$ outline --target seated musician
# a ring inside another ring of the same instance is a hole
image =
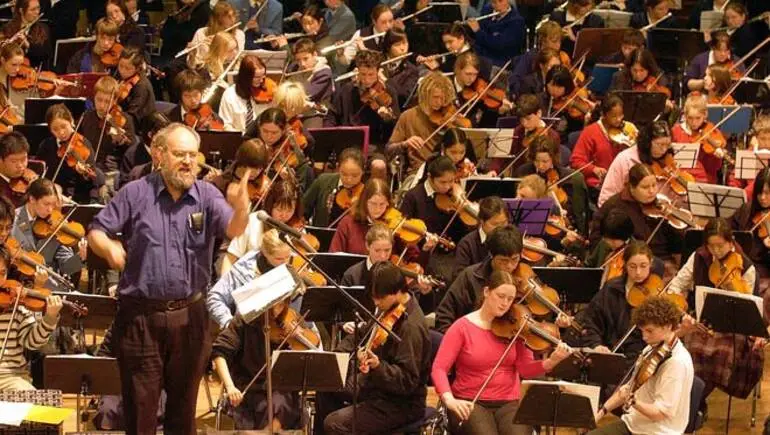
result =
[[[87,244],[85,238],[76,243],[74,248],[63,245],[55,236],[48,240],[43,235],[34,233],[34,225],[37,220],[47,220],[53,211],[60,208],[60,200],[58,192],[53,183],[49,179],[39,178],[30,184],[26,203],[17,209],[11,236],[16,239],[24,250],[35,252],[39,250],[44,259],[45,263],[63,275],[69,276],[74,274],[79,275],[87,254]],[[61,283],[49,278],[44,286],[53,290],[64,290]],[[76,253],[73,249],[77,249]]]
[[[561,63],[569,67],[570,60],[569,55],[561,50],[562,34],[562,30],[560,25],[554,21],[547,20],[537,28],[537,49],[533,48],[529,50],[518,58],[513,68],[509,82],[511,86],[510,91],[511,95],[520,95],[527,92],[521,90],[520,85],[523,79],[538,70],[539,60],[540,53],[545,50],[557,52]],[[541,80],[545,75],[546,71],[542,73]]]
[[[2,344],[5,350],[4,356],[0,364],[0,391],[11,391],[36,390],[30,381],[30,375],[28,369],[28,362],[25,356],[25,350],[37,350],[46,345],[59,320],[59,314],[63,304],[60,296],[52,295],[46,298],[46,308],[43,317],[38,317],[21,304],[14,314],[12,306],[0,310],[0,325],[7,337],[7,343]],[[9,254],[5,249],[0,249],[0,286],[6,285],[11,260]]]
[[[157,153],[159,144],[153,141],[155,134],[164,127],[168,126],[171,122],[166,115],[160,112],[155,112],[143,120],[141,124],[142,136],[139,142],[129,147],[124,154],[121,164],[121,185],[124,185],[131,181],[138,179],[158,169],[160,162],[159,156]]]
[[[764,347],[768,341],[762,338],[733,334],[704,331],[691,316],[686,315],[682,323],[683,329],[680,334],[687,348],[693,356],[695,374],[706,383],[701,408],[704,407],[706,399],[716,387],[729,395],[745,399],[750,395],[761,378],[764,358]],[[687,297],[689,291],[695,292],[696,286],[702,286],[758,295],[758,290],[756,269],[753,263],[736,244],[730,225],[724,218],[711,218],[704,230],[704,243],[688,258],[670,284],[669,291]],[[723,278],[710,273],[710,269],[715,262],[729,269],[731,277]],[[764,298],[767,305],[769,295],[765,293]],[[714,283],[710,276],[719,281]],[[726,365],[724,361],[733,361]],[[767,316],[767,308],[763,314]]]
[[[458,105],[462,106],[468,101],[477,97],[487,86],[487,82],[480,78],[480,61],[477,54],[469,52],[458,56],[455,66],[453,83],[458,96]],[[494,98],[482,99],[474,103],[468,115],[473,125],[479,128],[494,128],[500,115],[504,115],[512,110],[513,104],[508,100],[506,91],[497,84],[492,84],[487,91],[502,94]]]
[[[694,29],[701,29],[701,16],[703,12],[709,11],[723,11],[726,4],[732,0],[701,0],[694,4],[690,12],[687,28]]]
[[[697,181],[713,184],[717,182],[717,174],[723,163],[723,158],[728,157],[725,138],[719,129],[713,129],[714,124],[707,120],[708,108],[706,97],[702,95],[689,95],[685,101],[683,113],[684,121],[677,124],[672,128],[672,138],[674,142],[689,143],[700,141],[701,145],[695,168],[685,170],[694,176]],[[706,152],[707,146],[714,150],[710,153]],[[702,136],[706,133],[710,134],[706,137]]]
[[[393,28],[394,18],[391,8],[385,4],[379,2],[371,11],[371,24],[355,31],[351,39],[356,40],[360,38],[371,37],[376,34],[385,33]],[[335,60],[338,65],[346,68],[351,65],[357,53],[361,50],[366,49],[382,53],[384,52],[384,35],[372,38],[362,42],[360,40],[341,49],[337,49]]]
[[[509,60],[523,52],[526,30],[524,20],[507,0],[491,0],[488,5],[483,7],[479,14],[486,15],[495,11],[499,15],[480,21],[469,19],[467,24],[473,33],[474,47],[478,55],[487,59],[497,66],[502,66]]]
[[[392,205],[389,185],[380,179],[370,179],[366,184],[357,202],[352,205],[347,215],[340,220],[330,245],[329,252],[342,252],[365,255],[367,251],[365,240],[366,232],[372,223],[382,218],[385,213]]]
[[[762,154],[767,154],[770,149],[770,115],[757,114],[753,122],[751,131],[753,135],[749,141],[749,148]],[[751,198],[753,194],[754,183],[753,180],[746,180],[736,179],[734,171],[730,171],[728,178],[728,185],[743,188],[746,192],[747,198]]]
[[[350,40],[356,31],[356,18],[352,11],[344,0],[324,0],[325,10],[325,20],[329,29],[329,38],[334,42]]]
[[[622,66],[626,61],[630,60],[631,55],[634,51],[644,49],[646,42],[645,36],[638,29],[628,29],[622,36],[620,50],[610,55],[600,58],[599,63],[613,65],[618,65]]]
[[[671,147],[672,139],[671,129],[665,121],[656,121],[642,129],[637,140],[637,144],[620,152],[612,162],[602,184],[597,204],[600,208],[610,197],[624,190],[628,180],[628,175],[630,168],[641,162],[649,166],[656,162],[662,167],[666,167],[664,161],[669,155],[673,157],[674,153]]]
[[[53,56],[53,42],[48,24],[37,21],[41,14],[41,4],[39,0],[20,0],[15,2],[13,18],[2,27],[2,35],[4,40],[10,42],[9,39],[18,34],[17,39],[13,41],[17,43],[24,49],[32,67],[37,68],[50,69]],[[33,23],[26,33],[20,30]]]
[[[660,258],[665,262],[666,269],[664,279],[668,278],[675,273],[679,260],[683,235],[666,222],[659,226],[660,219],[647,216],[644,211],[645,206],[650,206],[655,203],[658,190],[658,180],[650,167],[642,163],[633,166],[629,171],[629,180],[625,189],[609,198],[594,215],[590,227],[589,239],[592,247],[596,247],[602,236],[600,229],[602,221],[606,215],[616,208],[624,210],[633,223],[633,235],[635,239],[646,241],[652,250],[655,256]]]
[[[558,144],[560,140],[559,134],[553,127],[546,129],[546,124],[543,120],[543,108],[540,100],[536,95],[530,94],[521,94],[516,103],[516,115],[519,119],[519,123],[514,130],[514,136],[511,147],[510,154],[513,156],[517,156],[530,146],[533,140],[540,135],[544,135],[553,141]],[[558,161],[560,166],[568,164],[569,160],[569,150],[564,147],[560,147],[560,155]],[[521,158],[514,164],[513,169],[515,170],[525,163]]]
[[[588,98],[587,90],[577,87],[575,76],[569,69],[561,64],[550,68],[545,76],[545,92],[541,94],[541,104],[548,107],[547,116],[554,117],[558,114],[558,118],[566,121],[565,131],[559,133],[566,134],[583,130],[588,122],[596,104]],[[564,127],[557,126],[560,130]]]
[[[248,49],[259,48],[254,46],[253,41],[260,37],[274,35],[279,35],[283,33],[283,18],[284,16],[283,3],[276,0],[255,0],[253,3],[249,2],[251,6],[249,12],[248,21],[244,22],[247,30],[246,35],[247,45]],[[260,8],[262,10],[254,20],[254,16]]]
[[[560,164],[559,145],[549,136],[543,135],[535,138],[529,146],[527,154],[528,162],[521,166],[516,172],[517,178],[532,174],[538,174],[548,185],[548,196],[553,196],[556,200],[561,201],[557,208],[563,219],[561,223],[572,222],[580,231],[585,231],[587,222],[587,187],[582,173],[578,172],[574,173],[571,169]]]
[[[392,155],[408,154],[407,173],[414,173],[432,152],[437,148],[440,137],[434,134],[427,143],[424,139],[429,137],[435,129],[443,123],[442,114],[448,107],[452,105],[455,98],[454,86],[449,78],[438,72],[433,72],[423,78],[417,89],[418,105],[407,110],[398,118],[387,147],[387,154]]]
[[[469,177],[479,175],[479,173],[487,171],[487,162],[483,161],[477,166],[473,145],[464,131],[461,128],[453,127],[446,130],[441,141],[439,154],[450,158],[454,164],[456,169],[455,176],[455,182],[461,183]],[[411,190],[421,182],[425,178],[426,174],[427,162],[421,165],[414,177],[409,177],[403,181],[400,187],[401,190]],[[496,176],[496,171],[490,171],[486,173],[491,176]]]
[[[203,64],[208,57],[209,50],[214,36],[239,22],[237,13],[231,4],[225,1],[219,1],[213,8],[206,27],[202,27],[196,31],[191,41],[189,42],[188,47],[197,46],[197,49],[191,52],[188,56],[188,64],[193,65],[198,65]],[[233,36],[236,42],[238,51],[246,48],[246,38],[241,25],[229,30],[228,33]]]
[[[356,349],[355,334],[345,338],[336,351],[348,352],[357,351],[358,367],[353,367],[350,376],[359,376],[359,386],[358,404],[354,414],[352,406],[345,406],[351,399],[351,393],[317,393],[314,434],[338,435],[352,433],[352,426],[356,427],[356,433],[387,433],[424,417],[426,387],[431,361],[431,346],[423,312],[408,289],[405,277],[397,266],[387,262],[374,263],[371,273],[373,278],[366,291],[381,314],[403,304],[405,311],[393,324],[392,329],[402,340],[398,342],[388,337],[385,344],[377,347],[369,346]]]
[[[732,96],[727,94],[733,84],[731,73],[727,66],[718,64],[713,64],[706,68],[706,74],[704,77],[704,85],[703,90],[706,95],[708,104],[725,105],[735,105],[736,101]]]
[[[356,191],[362,192],[365,164],[361,149],[351,147],[342,151],[337,160],[338,164],[337,171],[332,173],[323,173],[314,180],[310,187],[303,195],[302,201],[306,219],[312,222],[313,226],[322,227],[334,226],[340,222],[340,217],[353,210],[348,210],[356,200]]]
[[[518,95],[530,94],[543,95],[546,91],[546,79],[548,72],[556,66],[562,65],[559,52],[549,48],[541,48],[537,53],[534,59],[535,66],[533,70],[521,78],[518,83],[514,83],[515,89]]]
[[[126,116],[117,106],[117,93],[119,85],[114,78],[107,76],[99,78],[94,87],[94,109],[85,112],[81,126],[82,135],[92,144],[97,144],[98,153],[95,164],[105,175],[106,195],[103,200],[111,198],[119,187],[119,164],[127,147],[136,141],[134,123],[134,118]],[[116,111],[126,120],[123,127],[118,126],[116,119],[113,115]]]
[[[746,4],[737,2],[730,2],[724,9],[724,22],[727,28],[727,33],[731,35],[730,39],[731,43],[732,51],[737,57],[744,57],[768,36],[768,26],[767,19],[753,20],[749,21],[750,15]],[[747,64],[750,64],[757,56],[750,56]]]
[[[562,342],[547,359],[537,360],[522,338],[517,339],[515,345],[508,351],[508,340],[496,334],[495,326],[506,321],[502,319],[513,311],[512,305],[517,297],[517,289],[513,278],[509,272],[498,270],[492,273],[481,292],[479,308],[455,320],[444,335],[432,366],[431,376],[437,393],[449,411],[449,424],[451,433],[478,434],[506,434],[527,435],[533,433],[533,427],[513,423],[521,395],[521,378],[535,378],[549,372],[570,355],[570,349]],[[454,368],[454,378],[450,383],[449,374]],[[499,368],[496,364],[508,352]],[[491,381],[485,383],[490,375]]]
[[[671,6],[668,0],[644,0],[645,12],[638,12],[633,14],[630,21],[630,27],[637,29],[642,29],[647,26],[657,22],[654,27],[657,28],[677,28],[676,20],[673,16],[663,19],[670,12]]]
[[[329,25],[326,19],[325,9],[317,4],[310,4],[304,8],[301,13],[294,13],[299,15],[298,20],[302,28],[302,30],[315,45],[316,49],[320,51],[336,42],[331,36]],[[278,35],[275,41],[272,45],[277,49],[288,50],[289,46],[289,42],[285,35]]]
[[[409,102],[409,100],[417,86],[420,73],[419,69],[409,56],[401,60],[393,60],[409,53],[410,46],[406,32],[396,29],[391,29],[385,36],[384,46],[385,60],[391,62],[381,67],[382,73],[396,93],[399,107],[405,107]],[[357,61],[355,66],[358,67]]]
[[[212,39],[206,56],[199,61],[191,56],[183,63],[183,67],[196,70],[208,81],[213,82],[221,78],[225,72],[225,68],[233,62],[239,53],[237,42],[233,35],[227,32],[217,32]],[[175,62],[179,63],[183,60],[180,58]]]
[[[636,131],[632,124],[623,122],[624,115],[623,100],[619,97],[612,95],[605,98],[600,106],[601,117],[598,121],[587,126],[580,134],[571,156],[570,163],[573,169],[581,169],[591,194],[591,198],[596,198],[606,175],[609,167],[618,154],[624,149],[625,145],[617,144],[611,141],[609,134],[610,129],[624,130],[624,126],[629,125]]]
[[[566,7],[562,9],[555,9],[550,16],[550,20],[557,22],[562,27],[564,35],[562,42],[562,48],[565,52],[570,53],[574,52],[574,48],[578,32],[585,28],[601,28],[605,27],[604,19],[598,15],[591,13],[595,5],[594,0],[569,0]]]
[[[134,47],[126,47],[121,54],[117,69],[118,73],[118,78],[124,86],[129,89],[127,96],[123,97],[119,95],[118,100],[123,111],[126,115],[133,118],[134,125],[136,125],[147,116],[155,111],[155,98],[153,87],[148,78],[146,72],[146,60],[142,51]]]
[[[733,231],[752,231],[753,241],[750,251],[744,253],[751,259],[755,267],[761,295],[768,294],[767,290],[770,286],[770,268],[768,267],[770,258],[770,237],[761,237],[760,233],[762,229],[766,230],[766,225],[760,219],[764,218],[770,209],[770,168],[762,168],[752,182],[753,189],[748,202],[744,203],[730,218],[730,223]],[[0,139],[0,153],[2,150],[2,139]],[[762,223],[757,228],[755,220]]]
[[[248,177],[249,181],[249,194],[252,204],[254,204],[262,199],[266,193],[269,182],[266,169],[268,162],[268,150],[262,141],[258,139],[252,139],[244,141],[240,144],[236,151],[234,161],[225,168],[220,175],[212,177],[209,181],[218,187],[225,196],[230,185],[234,183],[239,183],[243,177]]]
[[[73,57],[69,59],[67,66],[66,73],[114,72],[116,66],[109,66],[104,64],[101,57],[106,53],[113,51],[113,46],[117,43],[120,27],[118,24],[105,18],[101,18],[96,23],[95,28],[96,40],[75,53]]]
[[[467,234],[457,243],[457,247],[455,251],[455,278],[463,270],[467,267],[484,261],[489,253],[486,242],[492,232],[497,228],[505,226],[509,224],[509,214],[506,205],[499,196],[490,196],[481,199],[479,202],[479,225],[477,229]]]
[[[279,177],[271,186],[263,201],[261,208],[275,219],[302,231],[304,227],[304,220],[302,216],[302,206],[299,196],[299,191],[294,180],[284,180]],[[257,218],[256,213],[251,213],[244,233],[229,242],[226,253],[222,260],[220,275],[227,273],[235,262],[251,251],[260,249],[264,233],[270,229],[270,225],[265,225]]]
[[[589,432],[590,435],[610,435],[640,433],[684,433],[690,419],[690,393],[693,382],[693,361],[688,351],[676,335],[682,313],[673,302],[663,297],[651,297],[644,301],[632,314],[631,322],[640,330],[646,346],[636,364],[649,363],[650,354],[660,345],[668,346],[670,351],[647,381],[642,384],[634,392],[635,380],[632,379],[617,390],[594,415],[597,422],[610,412],[622,406],[627,410],[620,419]]]
[[[291,80],[298,82],[303,86],[308,97],[311,102],[319,104],[327,105],[331,99],[334,88],[334,84],[331,69],[328,64],[326,58],[318,55],[316,46],[309,38],[301,38],[292,47],[292,52],[294,64],[288,68],[288,73],[298,73],[297,75],[291,77]],[[305,71],[303,74],[298,72]]]
[[[219,107],[218,113],[225,125],[225,129],[244,132],[255,123],[257,118],[272,102],[276,83],[266,75],[267,71],[266,66],[260,58],[254,55],[247,55],[242,58],[237,74],[234,79],[234,84],[229,86],[223,93]]]
[[[125,0],[107,0],[105,4],[105,16],[112,22],[116,23],[119,27],[118,42],[127,47],[134,47],[144,51],[146,37],[144,31],[137,24],[132,17],[128,10],[127,4]]]
[[[441,38],[447,53],[437,53],[433,55],[424,56],[418,55],[416,58],[417,63],[423,65],[431,71],[439,70],[445,73],[450,73],[454,72],[454,65],[458,56],[473,49],[470,43],[463,24],[459,23],[453,23],[442,31]],[[485,79],[489,78],[492,67],[490,61],[485,58],[480,58],[482,75]]]
[[[104,196],[99,192],[105,182],[103,173],[95,164],[94,148],[88,139],[75,132],[75,122],[69,109],[63,104],[57,104],[48,108],[46,112],[46,122],[52,137],[48,137],[39,145],[36,158],[46,163],[46,178],[53,181],[62,188],[62,193],[78,203],[85,204],[99,201]],[[71,157],[85,154],[86,158]]]
[[[178,122],[183,123],[190,122],[189,126],[199,130],[207,131],[220,129],[219,123],[225,124],[217,113],[213,111],[208,103],[202,103],[202,97],[209,84],[199,73],[193,70],[187,69],[178,74],[175,79],[175,83],[180,96],[180,104],[170,110],[167,114],[168,118],[173,122]],[[203,111],[212,112],[204,118]],[[190,117],[185,116],[189,113],[191,113]]]
[[[16,90],[12,85],[13,79],[19,75],[20,69],[25,59],[23,50],[18,44],[11,42],[0,47],[0,81],[2,81],[2,86],[0,86],[0,105],[3,111],[8,107],[8,116],[2,115],[3,123],[12,125],[16,122],[20,123],[24,123],[24,102],[29,95],[25,90]],[[12,123],[12,117],[16,119]]]
[[[139,8],[138,0],[126,0],[126,7],[128,11],[128,16],[130,16],[137,25],[142,26],[150,26],[150,20],[147,11],[140,9]]]
[[[713,64],[724,64],[730,68],[737,59],[732,53],[730,37],[725,31],[717,31],[712,34],[709,43],[710,50],[696,55],[689,63],[684,79],[688,89],[692,91],[697,90],[702,90],[705,84],[704,79],[707,67]],[[745,67],[742,65],[736,68],[742,73]]]
[[[663,76],[663,71],[659,68],[652,52],[646,49],[641,49],[633,52],[624,63],[624,68],[614,74],[612,78],[612,82],[609,89],[611,91],[627,91],[658,92],[667,95],[666,108],[667,113],[675,107],[671,99],[671,91],[667,86],[667,82]]]
[[[369,126],[369,137],[370,143],[378,147],[383,147],[392,134],[395,120],[400,116],[400,109],[398,95],[392,85],[380,81],[378,72],[382,57],[378,53],[368,50],[362,50],[356,54],[355,63],[358,72],[353,79],[344,83],[335,90],[329,110],[324,119],[324,127],[349,126]],[[392,103],[388,106],[370,103],[369,92],[387,93]]]
[[[436,309],[436,320],[435,329],[444,334],[452,323],[456,320],[473,311],[478,304],[483,294],[483,289],[491,275],[495,271],[514,272],[519,264],[523,247],[522,235],[514,225],[506,225],[497,228],[490,233],[485,243],[490,255],[485,258],[482,262],[466,267],[454,281]]]
[[[33,174],[28,167],[28,156],[30,148],[29,144],[25,137],[20,133],[16,132],[10,132],[0,136],[0,195],[13,204],[14,207],[20,207],[24,202],[24,197],[28,186],[34,178],[37,178],[37,174]],[[23,178],[24,182],[19,183]]]

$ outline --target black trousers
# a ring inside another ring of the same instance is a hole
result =
[[[453,412],[448,411],[451,434],[472,435],[528,435],[532,434],[533,430],[532,426],[514,424],[514,417],[519,405],[519,401],[478,401],[470,415],[469,419],[461,424],[459,419]]]
[[[420,401],[392,399],[368,398],[360,397],[355,412],[355,434],[389,434],[394,430],[418,420],[424,416],[425,400]],[[316,412],[314,422],[314,435],[353,434],[353,405],[345,406],[352,402],[352,394],[346,393],[318,393],[316,397]]]
[[[631,435],[631,432],[623,421],[618,419],[618,420],[591,431],[586,435]]]
[[[126,423],[126,433],[131,434],[156,434],[157,410],[161,389],[165,390],[168,396],[163,431],[170,434],[196,434],[195,415],[199,384],[210,356],[211,344],[208,315],[203,298],[185,308],[173,311],[155,311],[148,309],[139,301],[126,302],[121,298],[113,330],[120,372]]]

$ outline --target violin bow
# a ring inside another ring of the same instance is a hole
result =
[[[711,133],[715,131],[728,120],[738,112],[741,108],[741,106],[736,106],[729,114],[724,117],[717,123],[698,137],[699,138],[691,143],[699,143],[706,139]]]
[[[468,197],[475,189],[479,185],[477,183],[465,194],[464,194],[460,204],[454,212],[450,218],[450,219],[442,231],[438,236],[439,239],[445,237],[448,230],[451,226],[459,214],[460,210],[469,202]],[[438,243],[431,249],[431,254],[438,245]]]
[[[748,69],[733,83],[725,94],[719,102],[719,105],[723,105],[732,94],[738,87],[743,79],[748,77],[749,74],[757,67],[759,63],[759,59],[756,59]],[[770,38],[767,39],[770,40]]]
[[[478,96],[474,96],[474,98],[472,98],[467,101],[446,120],[433,131],[427,138],[422,141],[424,145],[428,143],[434,136],[451,122],[461,115],[462,111],[468,107],[471,103],[475,102]],[[427,157],[424,154],[422,146],[418,152],[421,158],[427,161]]]
[[[51,234],[45,241],[41,247],[37,249],[36,253],[40,254],[47,245],[54,237],[76,210],[80,204],[75,203],[75,204],[65,217],[62,219]]]
[[[770,42],[770,37],[768,37],[761,42],[755,47],[745,55],[732,65],[731,71],[735,69],[741,65],[753,55],[760,49]],[[770,12],[767,12],[755,18],[759,18],[765,16]]]
[[[637,327],[634,323],[627,331],[621,339],[612,349],[612,353],[616,353],[619,349],[631,335]],[[655,296],[659,296],[665,293],[673,283],[673,280],[671,280],[663,287],[659,290]]]
[[[117,87],[115,87],[111,93],[108,108],[104,118],[104,123],[100,133],[99,139],[94,155],[94,161],[96,161],[104,138],[108,123],[108,119],[110,116],[110,112],[117,100],[116,95]]]
[[[572,171],[567,175],[563,177],[555,182],[546,186],[549,188],[558,186],[562,183],[577,174],[590,165],[593,164],[593,160],[579,168]]]
[[[74,139],[81,125],[83,120],[84,114],[81,115],[75,127],[72,135],[68,141],[67,146],[62,156],[55,172],[51,180],[52,183],[54,183],[61,169],[63,164],[67,157],[67,155],[71,148]],[[58,146],[58,139],[57,144]]]
[[[336,226],[341,220],[342,218],[348,214],[350,210],[353,206],[352,204],[351,207],[349,207],[342,212],[339,217],[336,218],[332,223],[328,225],[328,228],[332,228]]]
[[[467,116],[470,111],[472,110],[476,103],[482,99],[495,83],[501,76],[511,64],[512,60],[508,60],[500,69],[489,81],[485,87],[481,91],[477,93],[474,104],[466,108],[466,110],[463,116]]]

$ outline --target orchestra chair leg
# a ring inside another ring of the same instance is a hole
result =
[[[685,433],[693,433],[702,427],[704,423],[704,418],[703,414],[700,410],[700,404],[702,400],[705,387],[705,382],[696,375],[693,380],[693,383],[690,395],[690,406],[689,421]]]
[[[750,422],[751,427],[753,428],[756,426],[757,408],[757,403],[761,393],[761,377],[760,380],[756,385],[753,391],[752,396],[752,408]]]

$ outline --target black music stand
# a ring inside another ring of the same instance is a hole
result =
[[[87,355],[48,355],[44,360],[44,388],[61,390],[62,393],[77,394],[77,431],[81,431],[81,408],[81,401],[85,401],[87,395],[121,395],[121,385],[118,365],[116,358],[102,357],[95,357]]]
[[[660,114],[664,112],[667,98],[665,94],[656,92],[622,91],[614,91],[610,93],[616,95],[623,99],[624,107],[624,119],[638,125],[644,125],[652,123]]]
[[[58,78],[79,84],[75,87],[66,87],[61,91],[61,96],[73,98],[84,98],[93,99],[95,92],[94,88],[97,81],[101,78],[110,75],[107,73],[74,73],[70,74],[63,74]]]
[[[450,26],[446,23],[415,22],[406,28],[406,32],[410,41],[420,41],[420,43],[411,47],[415,55],[431,55],[444,53],[446,50],[441,37],[442,32]],[[436,11],[436,6],[432,10]]]
[[[334,228],[320,227],[307,225],[305,228],[308,233],[313,235],[319,240],[320,246],[318,250],[320,252],[328,252],[331,242],[336,231]]]
[[[512,198],[516,196],[517,186],[520,179],[516,178],[480,177],[472,177],[465,179],[465,191],[469,193],[467,198],[471,201],[477,201],[486,197],[492,196],[496,196]]]
[[[308,287],[302,299],[301,313],[307,313],[306,321],[321,322],[332,322],[339,323],[349,321],[360,321],[355,318],[350,302],[346,298],[342,297],[334,287],[327,286],[323,287]],[[365,307],[370,310],[374,310],[374,304],[372,300],[366,296],[364,287],[360,286],[354,287],[345,287],[343,288]]]
[[[58,104],[64,104],[70,111],[75,120],[79,119],[81,115],[86,111],[85,106],[86,100],[82,98],[26,98],[24,102],[24,115],[25,123],[30,124],[42,124],[46,123],[46,113],[49,107]]]
[[[600,59],[607,57],[620,51],[623,33],[624,34],[628,29],[608,28],[584,28],[579,31],[576,38],[575,47],[573,52],[572,59],[579,59],[587,51],[585,64],[589,66],[593,65]]]
[[[320,252],[312,255],[313,260],[319,268],[323,269],[328,274],[336,281],[341,281],[344,274],[348,269],[354,265],[366,260],[367,256],[363,255],[337,252],[338,253]]]
[[[52,136],[47,124],[42,123],[38,124],[31,124],[27,123],[14,126],[14,130],[22,134],[27,140],[30,146],[29,156],[36,156],[41,143],[46,139]]]
[[[76,292],[54,292],[54,294],[64,297],[69,301],[83,306],[88,309],[88,315],[83,317],[78,317],[70,310],[62,310],[59,322],[59,326],[68,326],[81,329],[107,330],[113,323],[117,310],[117,299],[113,297],[107,296],[87,294]]]
[[[461,21],[463,19],[460,4],[453,2],[443,2],[430,2],[429,5],[432,6],[431,11],[436,16],[440,23],[453,23],[457,21]]]
[[[714,184],[699,183],[688,183],[687,188],[687,197],[692,215],[706,217],[719,217],[730,218],[746,201],[744,189]]]
[[[54,56],[54,68],[57,73],[61,74],[65,73],[70,59],[80,50],[85,47],[90,43],[95,41],[96,37],[78,37],[74,38],[66,39],[56,41]]]
[[[580,353],[586,358],[582,360],[572,353],[567,359],[562,361],[551,371],[550,375],[556,378],[568,380],[586,384],[611,385],[616,385],[621,381],[627,370],[629,362],[623,354],[619,353],[608,353],[598,352],[588,349],[580,349]]]
[[[236,151],[243,141],[241,132],[223,131],[198,131],[201,139],[200,151],[206,156],[213,152],[218,152],[223,162],[229,162],[235,159]]]
[[[564,392],[559,385],[537,384],[530,386],[521,401],[514,417],[514,423],[535,426],[544,426],[552,428],[562,427],[592,429],[596,427],[594,415],[589,398],[578,394]]]
[[[549,216],[554,205],[554,200],[548,197],[543,199],[503,199],[509,215],[509,221],[516,226],[527,235],[534,236],[539,236],[544,234],[546,224]]]
[[[315,128],[308,130],[314,140],[313,152],[311,157],[314,162],[329,162],[332,156],[336,156],[337,160],[343,150],[347,148],[357,148],[361,150],[364,157],[366,159],[369,143],[369,126],[347,127]]]
[[[748,79],[743,79],[734,91],[733,95],[736,101],[741,104],[747,104],[759,106],[759,108],[766,108],[770,107],[770,83],[764,80]]]
[[[655,56],[662,69],[670,73],[674,73],[678,71],[684,71],[692,58],[708,49],[704,41],[702,32],[697,30],[691,30],[660,28],[653,28],[648,31],[648,39],[649,48]]]
[[[562,302],[574,304],[588,304],[601,287],[600,283],[603,273],[603,269],[599,268],[552,267],[534,267],[533,269],[543,283],[557,290],[564,295]],[[580,283],[580,285],[575,285],[575,283]]]

